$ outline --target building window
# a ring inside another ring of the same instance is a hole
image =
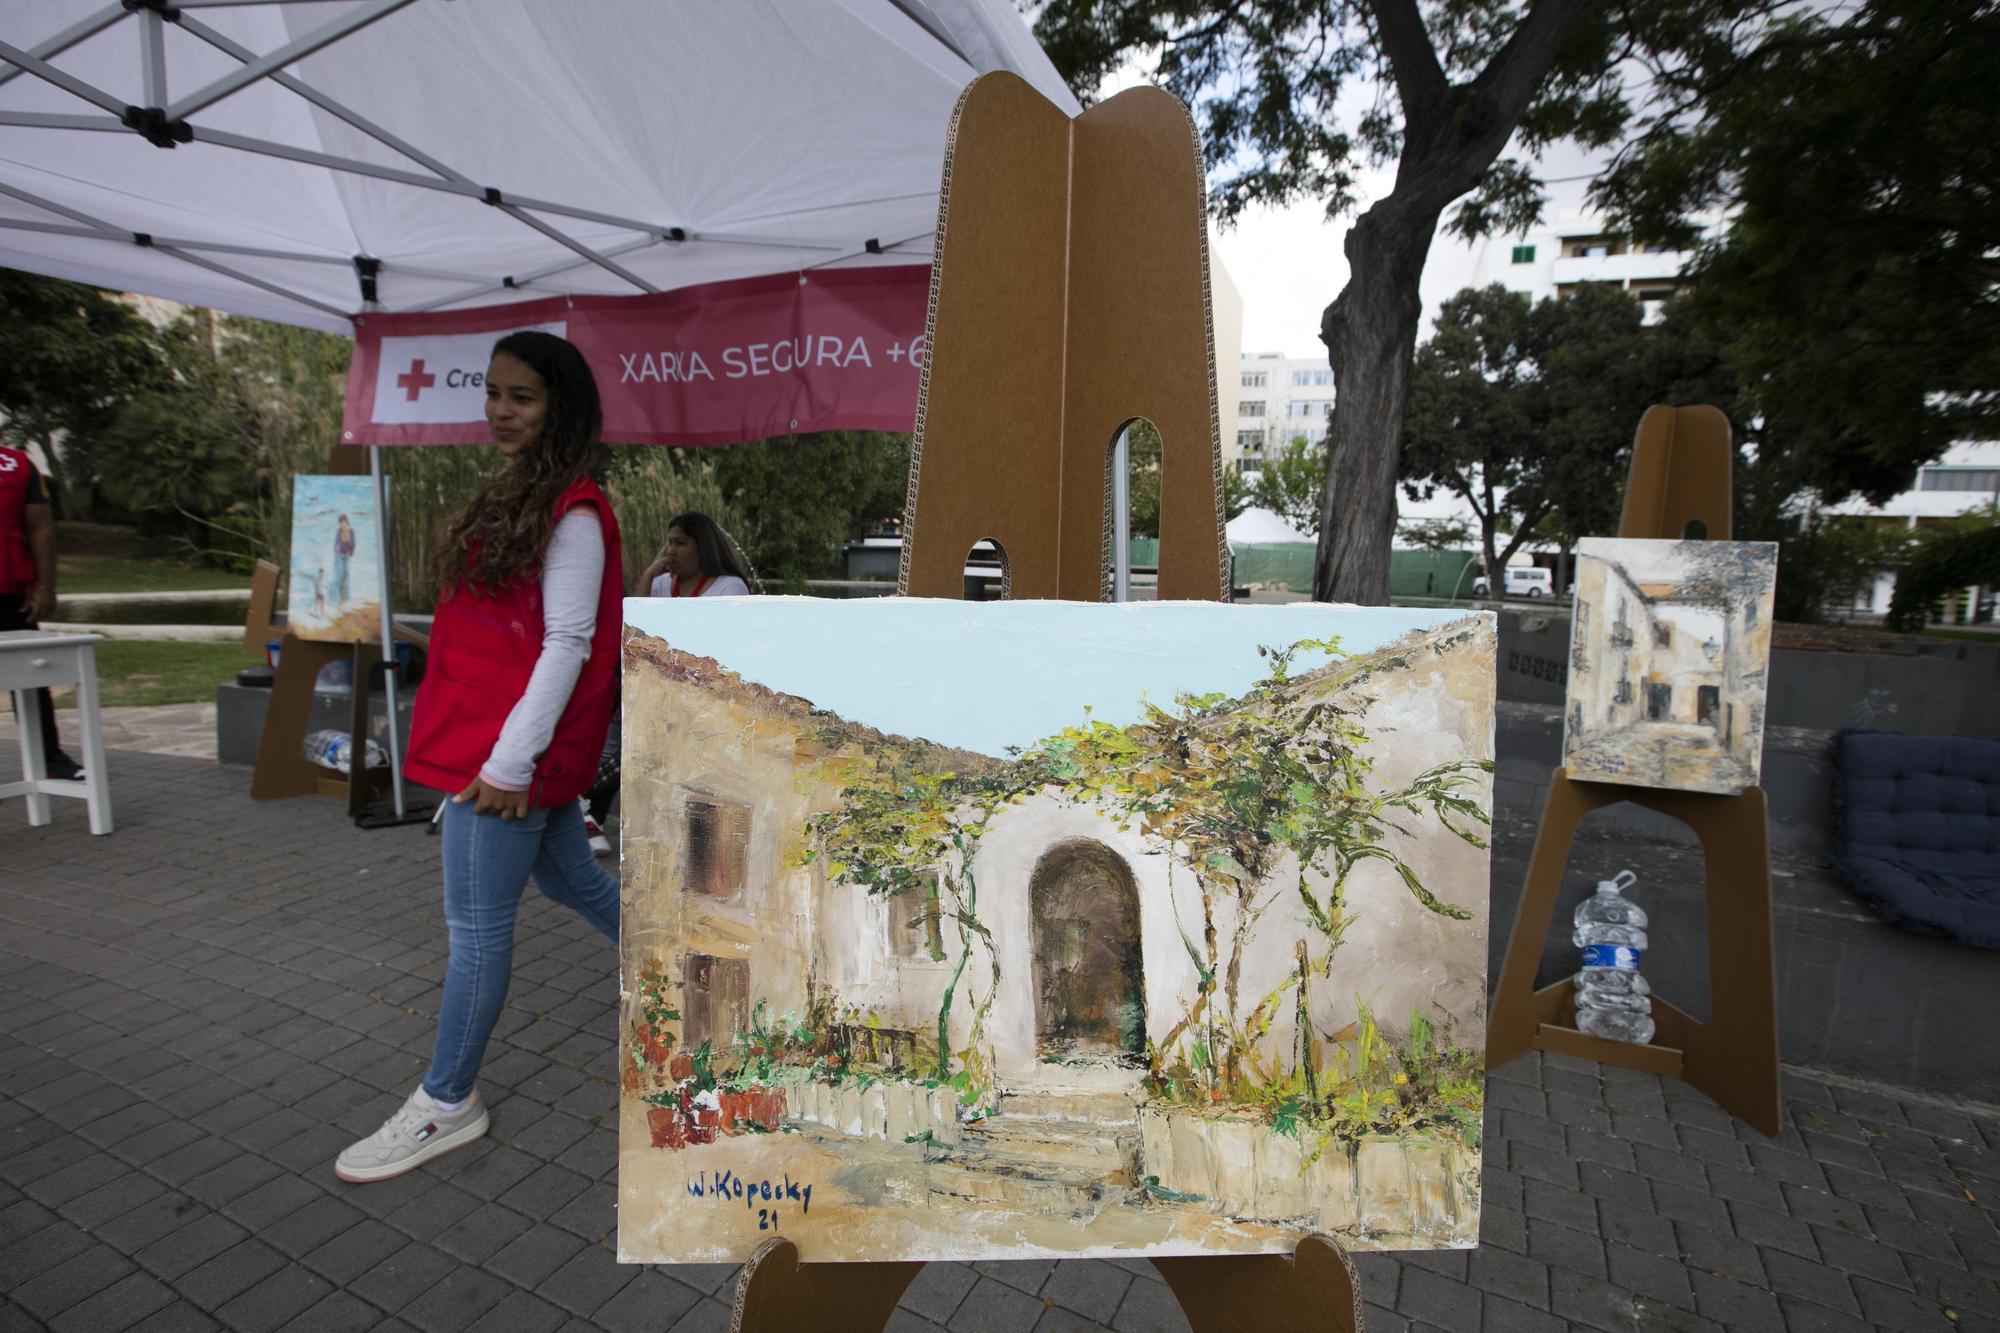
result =
[[[1670,648],[1672,632],[1670,623],[1663,621],[1657,621],[1653,627],[1654,642],[1657,647]]]
[[[1266,404],[1261,401],[1246,401],[1239,404],[1239,415],[1243,417],[1264,417]]]
[[[1308,386],[1311,382],[1311,371],[1298,370],[1293,372],[1291,381],[1294,386]]]
[[[1512,246],[1512,263],[1517,264],[1533,263],[1535,259],[1536,247],[1530,244]]]
[[[1937,467],[1925,467],[1921,473],[1920,489],[1927,491],[1985,492],[2000,490],[2000,469]]]
[[[744,887],[747,877],[747,848],[751,815],[748,806],[707,798],[690,798],[687,804],[683,892],[719,898],[731,897]]]
[[[1670,244],[1659,242],[1650,242],[1641,247],[1641,253],[1652,255],[1674,253],[1676,248]]]
[[[1244,372],[1241,377],[1241,388],[1261,388],[1266,386],[1266,371]]]
[[[1237,460],[1237,468],[1240,474],[1256,473],[1262,470],[1263,462],[1262,458],[1245,457]]]
[[[720,958],[692,952],[685,957],[683,979],[683,1018],[682,1047],[695,1050],[705,1044],[726,1047],[749,1026],[749,960]]]
[[[941,905],[935,876],[931,876],[925,884],[888,897],[886,903],[889,922],[889,941],[894,957],[943,960]]]
[[[1623,238],[1610,235],[1596,235],[1564,238],[1562,254],[1566,258],[1589,257],[1606,257],[1624,254],[1627,248]]]
[[[1238,443],[1239,449],[1249,451],[1261,450],[1263,439],[1262,431],[1257,430],[1238,430]]]

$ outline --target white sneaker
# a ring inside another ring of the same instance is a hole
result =
[[[335,1173],[338,1178],[355,1184],[383,1180],[402,1175],[431,1159],[472,1142],[486,1134],[490,1120],[476,1090],[458,1110],[447,1113],[420,1085],[403,1106],[373,1135],[350,1146],[336,1160]]]
[[[594,855],[602,857],[611,855],[614,849],[598,823],[588,812],[588,802],[580,799],[579,804],[584,807],[583,821],[589,844]]]

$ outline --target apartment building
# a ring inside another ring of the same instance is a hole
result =
[[[1258,472],[1296,436],[1317,443],[1325,438],[1334,398],[1331,370],[1325,356],[1296,358],[1277,353],[1244,354],[1239,361],[1237,417],[1232,439],[1225,437],[1224,452],[1229,466],[1246,475]]]

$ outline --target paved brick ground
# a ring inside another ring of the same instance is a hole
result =
[[[723,1329],[732,1269],[622,1267],[613,1261],[613,965],[609,945],[538,897],[523,912],[513,988],[482,1082],[495,1107],[491,1138],[397,1182],[349,1188],[331,1176],[332,1155],[394,1108],[425,1065],[443,962],[435,841],[418,828],[359,833],[330,801],[249,802],[246,772],[196,760],[115,753],[116,836],[90,839],[80,806],[59,802],[54,826],[28,831],[17,803],[0,809],[0,1326],[69,1329]],[[1913,1094],[1788,1073],[1785,1133],[1771,1141],[1744,1129],[1683,1085],[1571,1061],[1523,1059],[1491,1081],[1482,1245],[1475,1253],[1360,1257],[1372,1330],[2000,1329],[2000,1117]],[[1186,1328],[1164,1287],[1142,1261],[930,1265],[911,1289],[892,1327],[964,1331]],[[1501,830],[1499,874],[1518,875],[1526,832]]]

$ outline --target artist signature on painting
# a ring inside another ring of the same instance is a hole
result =
[[[690,1197],[728,1204],[743,1200],[746,1208],[758,1211],[758,1230],[776,1230],[780,1220],[780,1208],[772,1205],[796,1203],[801,1216],[809,1212],[813,1185],[792,1181],[787,1173],[776,1180],[769,1179],[751,1180],[737,1176],[731,1171],[710,1172],[703,1169],[687,1182],[686,1189]]]

